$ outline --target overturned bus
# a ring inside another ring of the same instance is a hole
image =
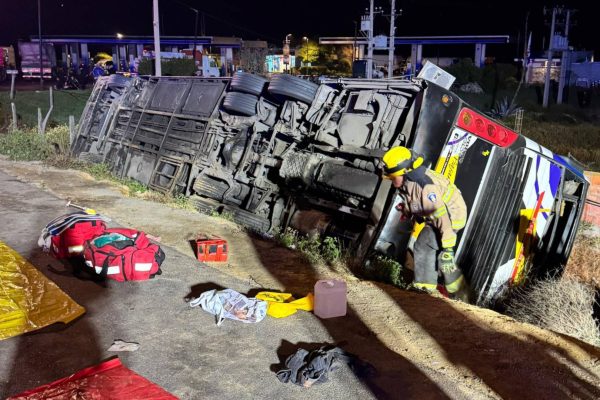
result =
[[[86,161],[107,163],[117,176],[132,178],[158,191],[189,196],[200,210],[229,211],[238,223],[262,232],[291,227],[303,233],[316,232],[337,237],[349,245],[363,261],[378,253],[403,261],[413,227],[398,216],[396,192],[380,175],[380,157],[389,147],[403,145],[423,155],[429,167],[447,176],[462,192],[470,214],[466,226],[460,233],[455,255],[471,286],[478,304],[488,306],[531,277],[562,272],[572,247],[588,187],[587,180],[571,159],[557,155],[472,108],[453,93],[425,80],[368,80],[352,79],[324,80],[318,84],[289,75],[276,75],[269,79],[239,71],[232,79],[177,77],[103,77],[97,82],[82,115],[72,148],[75,154]]]

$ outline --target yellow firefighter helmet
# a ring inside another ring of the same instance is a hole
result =
[[[392,148],[385,153],[382,159],[384,164],[383,171],[383,177],[390,179],[397,176],[401,176],[417,168],[423,164],[423,158],[405,147],[399,146]]]

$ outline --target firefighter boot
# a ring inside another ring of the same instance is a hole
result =
[[[438,258],[438,266],[443,276],[446,289],[452,298],[459,299],[468,302],[468,289],[462,272],[456,265],[454,259],[454,253],[452,249],[443,249]]]

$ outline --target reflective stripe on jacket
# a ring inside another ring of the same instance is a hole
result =
[[[456,232],[465,226],[467,218],[467,208],[460,190],[445,177],[437,172],[427,169],[425,173],[433,182],[422,186],[418,183],[406,179],[400,190],[400,194],[404,197],[411,214],[423,218],[441,234],[442,248],[453,248],[456,244]]]

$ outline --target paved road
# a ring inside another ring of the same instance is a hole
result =
[[[352,332],[352,325],[359,323],[352,318],[331,320],[325,325],[312,314],[303,312],[282,320],[268,318],[258,324],[244,324],[226,320],[220,328],[215,326],[213,317],[198,309],[190,309],[184,300],[186,296],[214,288],[228,287],[246,293],[255,287],[200,263],[169,248],[164,249],[167,257],[163,267],[163,275],[151,281],[122,283],[108,282],[105,287],[91,281],[51,272],[47,265],[63,270],[62,264],[40,251],[36,243],[41,228],[51,219],[65,211],[64,202],[46,192],[0,172],[0,239],[23,255],[88,311],[84,316],[65,328],[11,338],[0,342],[0,398],[55,380],[116,354],[105,351],[115,339],[139,342],[141,348],[137,352],[119,354],[125,365],[183,399],[217,398],[304,399],[308,396],[315,398],[354,398],[395,397],[406,378],[427,391],[426,398],[445,398],[444,393],[415,370],[397,378],[398,386],[389,384],[390,380],[362,382],[348,369],[337,370],[328,383],[308,389],[280,383],[272,370],[282,357],[292,353],[299,343],[313,346],[334,340],[329,333],[334,325],[347,332],[347,342],[369,342],[369,332]],[[419,375],[424,381],[413,380]]]
[[[519,322],[492,311],[346,276],[348,280],[349,313],[346,317],[322,320],[305,311],[281,320],[269,319],[252,326],[228,320],[218,329],[212,316],[187,306],[183,298],[213,288],[230,287],[246,294],[263,286],[304,295],[318,279],[331,276],[332,270],[300,262],[298,254],[247,234],[222,220],[125,196],[115,186],[93,180],[86,174],[71,170],[60,170],[37,163],[12,163],[0,157],[0,239],[19,251],[89,311],[82,318],[63,329],[25,335],[0,342],[0,398],[57,379],[113,355],[106,350],[115,338],[142,344],[137,352],[121,354],[125,365],[184,399],[224,398],[279,399],[372,398],[443,399],[600,398],[600,351],[579,341]],[[36,242],[41,228],[51,219],[65,212],[66,198],[102,211],[122,225],[142,229],[161,237],[167,256],[163,275],[154,280],[134,283],[109,282],[106,286],[49,271],[48,264],[61,269],[61,264],[39,251]],[[336,343],[377,367],[378,375],[363,381],[348,370],[335,371],[329,383],[307,389],[278,382],[272,369],[282,358],[294,352],[298,346],[317,346],[323,343]],[[187,240],[200,232],[224,235],[230,242],[231,264],[217,269],[203,266],[194,259]]]

